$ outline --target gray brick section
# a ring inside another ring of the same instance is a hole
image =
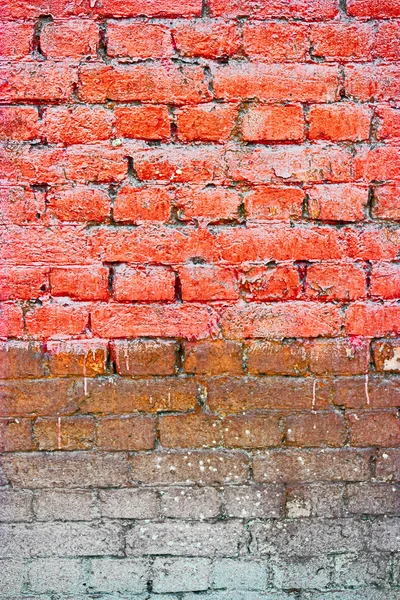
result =
[[[22,591],[24,580],[24,574],[25,568],[23,562],[18,560],[0,560],[0,594],[18,594]]]
[[[199,600],[200,597],[209,600],[298,600],[298,594],[292,594],[276,591],[269,591],[265,593],[262,593],[254,591],[241,591],[237,590],[231,591],[220,591],[210,592],[204,595],[185,594],[181,597],[185,600]]]
[[[336,591],[321,593],[315,592],[306,592],[302,595],[301,600],[400,600],[400,591],[387,589],[383,590],[373,589],[366,590],[348,591]]]
[[[24,490],[0,490],[0,522],[10,522],[29,521],[33,519],[32,504],[32,500],[33,496],[32,492]]]
[[[213,587],[218,588],[225,588],[229,590],[265,590],[268,578],[268,570],[265,563],[252,560],[224,559],[219,559],[214,562],[213,577]]]
[[[161,490],[161,514],[167,517],[196,520],[208,519],[217,517],[221,512],[222,501],[220,493],[217,489],[209,487],[203,488],[194,488],[175,487]]]
[[[159,501],[155,490],[139,489],[113,489],[111,490],[102,490],[99,492],[100,510],[101,516],[104,517],[119,519],[149,519],[158,517],[158,507]]]
[[[271,567],[273,572],[273,582],[275,587],[284,589],[305,588],[312,588],[322,590],[328,588],[331,580],[332,566],[332,560],[325,556],[310,557],[300,555],[289,558],[283,556],[275,557],[271,563]],[[301,553],[301,547],[299,547],[297,552]]]
[[[38,557],[57,556],[64,557],[110,555],[120,555],[123,547],[122,529],[117,523],[102,524],[70,523],[53,522],[45,523],[5,525],[0,526],[0,538],[2,542],[0,546],[0,557]]]
[[[52,491],[44,490],[40,490],[35,497],[33,504],[34,511],[37,519],[43,521],[63,520],[68,521],[88,521],[98,517],[98,512],[96,504],[96,497],[94,492],[86,490],[56,490]]]
[[[369,484],[349,484],[347,488],[348,504],[348,509],[350,513],[357,514],[383,515],[387,514],[392,515],[400,515],[400,487],[393,484],[379,484],[373,485]]]
[[[113,559],[105,558],[103,559],[93,559],[91,563],[89,579],[88,591],[93,592],[104,592],[109,593],[116,592],[137,594],[145,591],[147,586],[147,582],[149,575],[149,562],[144,559]]]
[[[159,593],[172,592],[203,591],[208,589],[210,584],[211,562],[208,558],[194,558],[179,558],[175,559],[167,558],[156,558],[153,565],[153,591]]]
[[[391,567],[392,557],[388,554],[375,554],[370,553],[366,554],[343,554],[335,557],[334,581],[335,587],[344,588],[352,588],[372,586],[383,587],[381,586],[389,585],[391,573]]]
[[[33,561],[28,571],[28,585],[31,592],[38,593],[61,593],[73,595],[79,593],[84,593],[86,589],[85,583],[86,579],[84,567],[82,561],[77,559],[72,559],[46,558]]]
[[[126,551],[128,555],[154,555],[161,554],[179,556],[200,556],[204,557],[223,556],[233,556],[237,554],[246,537],[243,525],[238,522],[233,521],[210,524],[206,523],[196,523],[190,522],[184,523],[176,522],[137,524],[127,534],[127,546]]]
[[[228,517],[249,518],[263,517],[268,518],[273,518],[282,515],[283,511],[283,487],[273,485],[267,486],[252,486],[237,486],[229,488],[225,488],[224,495],[224,503]]]
[[[377,550],[391,552],[400,552],[400,518],[388,518],[376,521],[371,524],[372,539],[371,546],[372,550]]]
[[[309,485],[292,485],[286,489],[286,513],[289,518],[314,517],[337,518],[345,515],[345,484],[311,484]]]

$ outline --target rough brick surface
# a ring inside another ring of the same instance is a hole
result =
[[[400,600],[400,66],[400,0],[0,0],[0,598],[8,600]]]

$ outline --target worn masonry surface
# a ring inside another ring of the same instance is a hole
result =
[[[400,65],[400,0],[0,0],[0,600],[400,600]]]

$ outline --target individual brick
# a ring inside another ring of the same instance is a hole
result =
[[[103,108],[93,108],[82,106],[75,106],[71,108],[47,108],[45,118],[45,127],[46,137],[49,143],[68,145],[75,144],[84,144],[99,140],[107,140],[111,138],[112,132],[111,128],[112,124],[112,116],[110,112]]]
[[[138,59],[151,59],[164,58],[171,56],[173,52],[171,35],[167,27],[161,25],[139,22],[117,21],[108,21],[107,28],[107,54],[112,57],[126,57]]]
[[[366,297],[367,275],[362,265],[351,263],[315,263],[307,266],[306,279],[306,293],[307,297],[317,299],[321,301],[330,301],[341,300],[346,302],[354,300],[361,299]]]
[[[45,202],[46,196],[44,190],[36,189],[37,190],[28,189],[18,186],[7,187],[1,186],[0,191],[1,205],[0,222],[2,225],[7,224],[14,224],[20,226],[30,223],[36,223],[43,217],[46,210],[46,206]],[[21,274],[25,272],[25,277],[36,277],[32,274],[36,272],[31,269],[27,272],[26,267],[15,267],[13,271],[17,282],[10,281],[11,277],[8,278],[8,285],[13,287],[18,281],[18,270]],[[2,269],[2,278],[7,275]],[[4,294],[4,290],[2,290],[2,295]]]
[[[306,25],[297,23],[261,22],[250,22],[245,23],[243,34],[244,53],[248,56],[271,62],[280,62],[293,61],[302,62],[305,60],[308,47],[308,29]]]
[[[152,186],[136,187],[126,185],[118,191],[114,204],[113,214],[115,221],[120,222],[138,224],[142,222],[153,221],[169,221],[171,200],[170,196],[164,188]]]
[[[397,449],[380,450],[377,457],[376,468],[376,475],[379,480],[388,481],[392,481],[396,482],[399,480],[400,466],[399,457],[400,459],[400,450]]]
[[[177,452],[158,453],[137,455],[130,458],[132,473],[132,482],[140,482],[153,485],[176,484],[189,485],[193,483],[206,484],[237,484],[246,482],[248,478],[248,458],[243,452],[201,451],[192,450],[185,453]]]
[[[208,448],[221,445],[221,425],[219,420],[215,417],[203,414],[195,414],[191,415],[165,416],[159,418],[159,435],[161,445],[166,448]]]
[[[2,398],[2,403],[0,409],[0,416],[39,416],[66,415],[75,412],[78,399],[81,393],[81,388],[80,383],[73,380],[63,379],[44,379],[30,380],[26,380],[1,382],[0,391]]]
[[[320,446],[337,447],[345,446],[347,434],[345,422],[343,416],[332,412],[330,413],[305,414],[289,416],[286,420],[286,437],[288,445],[293,445],[297,447],[316,447]]]
[[[392,138],[396,139],[400,137],[400,111],[391,107],[383,105],[384,106],[379,107],[377,111],[378,122],[377,133],[377,138],[381,140],[383,139]]]
[[[215,58],[228,57],[237,55],[240,49],[240,38],[237,26],[234,22],[228,22],[222,19],[220,20],[209,20],[205,21],[197,20],[186,21],[182,20],[174,23],[172,31],[177,51],[183,56],[191,57],[195,57],[199,56],[212,59]]]
[[[260,4],[256,3],[251,0],[239,0],[236,2],[228,2],[225,0],[210,0],[210,7],[212,16],[221,16],[234,18],[240,16],[249,16],[255,19],[284,18],[290,19],[321,20],[331,19],[337,15],[338,11],[338,4],[333,0],[324,0],[311,4],[302,2],[297,0],[288,4],[283,0],[278,0],[272,4]]]
[[[235,119],[238,113],[238,109],[235,105],[223,104],[207,104],[199,106],[182,108],[177,111],[177,135],[179,140],[184,142],[199,141],[209,141],[222,142],[228,139],[232,131]]]
[[[74,268],[55,267],[50,269],[50,284],[52,297],[70,297],[76,300],[88,301],[93,300],[107,300],[108,296],[108,280],[109,272],[107,268],[91,266],[93,267]]]
[[[349,0],[347,7],[348,14],[352,16],[363,18],[381,18],[400,17],[400,9],[396,1],[397,0],[387,0],[378,6],[371,0]]]
[[[81,304],[64,303],[60,302],[49,302],[32,308],[26,315],[25,320],[27,333],[34,339],[67,337],[78,336],[85,332],[87,326],[89,314],[89,309],[87,305]]]
[[[27,57],[30,53],[31,49],[31,41],[33,34],[33,24],[29,23],[2,21],[0,24],[0,34],[2,41],[0,53],[2,58],[7,58],[16,60]]]
[[[245,270],[240,276],[240,286],[243,294],[247,300],[263,301],[266,300],[296,299],[300,296],[302,289],[298,270],[293,266],[287,266],[279,265],[272,267],[251,267]]]
[[[223,431],[224,445],[229,448],[260,448],[276,446],[280,445],[283,437],[278,416],[272,415],[266,416],[237,416],[225,418],[223,422]]]
[[[326,381],[321,388],[321,395],[325,396],[328,395],[332,403],[339,407],[344,407],[348,409],[370,408],[377,409],[394,408],[398,406],[400,395],[400,382],[397,378],[391,377],[390,378],[367,373],[361,377],[354,376],[350,377],[336,377],[334,381]]]
[[[246,141],[258,142],[263,141],[300,141],[304,139],[304,120],[302,107],[300,105],[270,106],[264,106],[252,106],[243,118],[242,129],[243,139]]]
[[[348,416],[350,424],[350,445],[363,447],[368,446],[398,446],[400,443],[400,422],[396,413],[392,412],[371,413],[368,412],[364,413],[350,413]]]
[[[319,23],[311,26],[310,31],[311,53],[313,57],[318,57],[330,62],[366,61],[371,58],[374,45],[375,34],[370,24],[356,23],[328,23]]]
[[[384,219],[400,220],[400,203],[399,199],[400,195],[399,190],[399,186],[396,182],[392,183],[384,184],[374,188],[373,204],[372,209],[372,213],[375,218]]]
[[[32,422],[28,419],[11,418],[9,419],[0,419],[0,448],[2,452],[9,452],[30,451],[34,449],[34,445],[32,433]]]
[[[98,514],[95,497],[93,492],[89,490],[67,490],[41,490],[34,495],[33,508],[37,520],[42,521],[56,521],[60,520],[77,521],[89,521],[96,518]]]
[[[46,267],[6,267],[0,270],[0,300],[31,300],[38,299],[43,296],[48,292],[50,287],[49,282],[49,269]]]
[[[382,340],[376,341],[373,345],[373,356],[376,370],[381,372],[392,371],[400,371],[400,344],[398,340],[392,340]]]
[[[144,106],[122,107],[116,106],[114,110],[115,120],[115,127],[117,136],[127,138],[153,140],[164,140],[170,138],[170,121],[167,106]]]
[[[157,0],[155,3],[154,0],[134,0],[127,4],[118,0],[108,0],[105,4],[95,9],[96,14],[101,16],[130,18],[143,16],[150,17],[165,17],[172,18],[181,17],[185,18],[190,17],[201,17],[201,4],[200,0],[188,0],[184,6],[177,0]]]
[[[111,344],[111,358],[115,362],[117,373],[123,376],[130,375],[136,376],[151,375],[171,375],[175,372],[176,350],[176,343],[173,341],[161,340],[114,340]]]
[[[197,591],[207,590],[209,586],[211,562],[208,558],[170,558],[156,557],[153,566],[154,574],[153,587],[154,593]]]
[[[13,303],[2,302],[0,305],[0,337],[4,338],[13,337],[22,337],[24,328],[21,308]]]
[[[365,219],[365,212],[368,201],[368,189],[365,187],[357,187],[350,184],[334,184],[332,185],[320,185],[314,186],[308,190],[308,208],[309,214],[312,219],[316,219],[330,221],[347,221],[351,222]]]
[[[253,461],[254,481],[261,483],[298,482],[311,482],[326,481],[330,482],[343,481],[368,481],[370,477],[369,462],[370,452],[366,450],[345,449],[319,450],[310,451],[289,449],[272,450],[265,454],[256,456]]]
[[[348,511],[353,514],[383,515],[390,514],[398,515],[400,508],[400,491],[399,487],[392,484],[360,484],[348,484],[347,489],[347,493]]]
[[[273,580],[276,587],[286,589],[303,588],[328,589],[331,577],[331,569],[329,557],[324,556],[316,557],[310,557],[301,555],[294,557],[285,557],[273,560],[272,563]]]
[[[326,339],[324,340],[312,340],[309,345],[310,366],[310,370],[314,373],[319,375],[323,374],[330,375],[355,375],[365,373],[369,368],[369,345],[367,341],[361,340],[356,344],[350,339]]]
[[[89,588],[95,592],[103,592],[107,593],[118,592],[140,593],[146,591],[146,585],[149,575],[149,563],[145,558],[135,559],[131,559],[124,557],[122,561],[109,558],[92,559],[90,568],[89,579]]]
[[[170,521],[163,523],[151,523],[144,527],[135,525],[127,534],[127,546],[126,551],[128,556],[167,554],[173,556],[191,556],[196,547],[196,557],[233,556],[237,554],[240,542],[243,538],[244,533],[242,524],[236,521],[211,523],[189,522],[183,523],[179,522]]]
[[[178,217],[180,221],[194,221],[203,219],[209,223],[218,223],[226,220],[230,221],[238,219],[241,200],[239,193],[234,189],[219,187],[207,187],[202,188],[195,186],[194,188],[183,187],[176,190],[175,194],[174,203],[178,212]]]
[[[292,340],[271,340],[267,341],[258,341],[250,342],[247,346],[247,366],[250,373],[274,375],[278,374],[287,375],[300,375],[305,374],[308,364],[308,359],[307,346],[300,341]]]
[[[398,67],[391,65],[385,65],[373,67],[370,65],[350,65],[345,67],[345,87],[346,95],[350,95],[351,99],[362,101],[386,101],[399,98],[400,91],[399,72]]]
[[[377,31],[374,42],[373,51],[373,56],[385,58],[387,60],[397,60],[399,56],[399,47],[400,31],[399,22],[389,20],[379,22]]]
[[[34,427],[34,436],[37,449],[42,450],[89,450],[93,448],[95,441],[95,422],[92,417],[80,416],[78,417],[60,417],[57,419],[36,419]]]
[[[0,581],[0,592],[6,594],[21,594],[24,582],[24,564],[22,560],[2,560],[2,575]]]
[[[359,556],[350,554],[346,554],[335,557],[335,582],[337,586],[355,588],[379,586],[387,585],[390,577],[390,559],[388,555],[375,553],[364,553]]]
[[[398,526],[399,523],[398,518],[393,518],[393,517],[375,521],[371,523],[371,549],[386,552],[398,552],[400,544],[399,545]]]
[[[158,513],[158,500],[156,491],[152,490],[138,489],[111,489],[109,490],[103,490],[99,491],[100,513],[102,517],[114,519],[147,519],[156,518]]]
[[[307,517],[315,517],[336,518],[344,516],[345,508],[345,485],[338,483],[332,483],[324,482],[299,485],[290,484],[286,491],[286,501],[285,505],[287,517],[293,519]]]
[[[227,267],[222,267],[211,265],[192,265],[190,266],[185,266],[179,269],[179,276],[182,288],[182,299],[185,301],[202,301],[225,300],[235,300],[239,298],[239,294],[236,274],[234,270]]]
[[[161,515],[171,518],[175,518],[183,520],[201,520],[218,517],[221,512],[221,499],[217,489],[210,487],[203,487],[199,488],[193,487],[171,487],[161,491]]]
[[[53,592],[70,593],[74,594],[85,591],[85,582],[86,578],[83,564],[81,560],[72,559],[46,558],[44,559],[36,559],[29,567],[28,574],[29,588],[34,592],[39,593],[49,593]]]
[[[5,489],[0,491],[0,522],[9,522],[28,521],[32,520],[33,515],[32,510],[32,502],[33,496],[32,492],[25,490],[12,490]]]
[[[200,342],[186,342],[184,346],[184,368],[186,372],[207,375],[217,375],[227,373],[240,375],[243,369],[242,364],[242,346],[240,342],[225,340],[218,340],[210,342],[206,341]]]
[[[389,303],[383,304],[374,303],[370,302],[366,303],[357,302],[350,305],[346,312],[345,319],[345,330],[347,335],[379,337],[396,333],[399,329],[397,322],[399,317],[397,306]]]
[[[113,285],[114,297],[118,302],[125,301],[151,302],[172,301],[175,299],[175,274],[171,269],[164,267],[159,267],[135,268],[124,266],[115,268],[114,272]]]
[[[45,376],[45,360],[43,347],[40,343],[34,342],[27,342],[16,340],[0,341],[0,379],[15,379],[33,377],[39,378]]]
[[[370,281],[370,292],[372,297],[376,297],[378,299],[396,299],[399,297],[400,289],[400,264],[396,263],[381,263],[372,266]]]
[[[230,590],[256,590],[261,591],[265,589],[268,578],[268,573],[266,565],[254,560],[232,559],[218,559],[214,562],[213,569],[213,586],[218,589],[219,588]]]
[[[41,128],[39,122],[38,110],[34,107],[24,106],[26,107],[4,107],[0,108],[0,140],[7,140],[24,141],[39,139],[41,132]]]
[[[51,102],[52,101],[68,101],[72,95],[73,87],[77,80],[75,72],[69,66],[56,63],[52,61],[32,63],[23,63],[10,65],[6,68],[3,66],[0,70],[0,74],[4,82],[0,94],[0,99],[5,102],[10,103],[14,102],[39,101]],[[3,79],[6,73],[8,78]]]
[[[99,421],[97,429],[97,444],[99,449],[111,451],[114,450],[151,450],[154,446],[156,434],[155,425],[155,421],[151,417],[139,416],[132,417],[104,418]]]
[[[369,135],[372,116],[372,111],[359,105],[348,104],[342,103],[343,104],[315,105],[311,107],[308,116],[310,125],[309,130],[309,139],[325,139],[335,141],[341,141],[350,140],[359,141],[368,139]]]
[[[45,24],[41,31],[40,38],[40,46],[42,54],[49,59],[60,60],[67,58],[74,59],[80,59],[84,57],[95,57],[99,43],[99,30],[97,24],[87,20],[80,19],[68,21],[56,21]]]
[[[107,342],[102,340],[72,340],[68,341],[52,341],[47,343],[48,362],[50,373],[53,375],[63,377],[70,376],[84,376],[84,378],[105,374],[107,358]]]
[[[249,220],[265,221],[287,221],[292,218],[301,218],[302,214],[302,208],[305,194],[302,189],[295,187],[286,187],[258,186],[253,188],[245,198],[245,210]]]
[[[226,487],[224,490],[224,501],[225,507],[228,517],[247,518],[279,518],[282,514],[283,491],[280,486],[271,485],[261,486],[250,485],[252,486],[242,486]]]

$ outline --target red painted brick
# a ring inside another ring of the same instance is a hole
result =
[[[182,299],[185,301],[202,301],[225,300],[233,300],[238,299],[239,295],[237,279],[237,275],[234,270],[229,268],[206,265],[194,265],[180,268],[179,273],[182,289]]]
[[[143,63],[135,65],[110,66],[99,64],[83,66],[80,70],[80,82],[78,92],[80,99],[85,102],[96,103],[102,103],[107,99],[121,102],[134,101],[181,104],[202,102],[211,98],[202,68],[195,65],[186,65],[179,69],[174,64],[151,64]]]
[[[334,62],[360,61],[364,62],[371,58],[375,35],[374,29],[370,24],[354,23],[350,24],[338,23],[323,23],[311,26],[310,33],[311,52],[313,56]]]
[[[172,31],[175,45],[177,50],[182,56],[211,58],[229,57],[237,55],[240,49],[241,43],[236,23],[222,20],[193,21],[182,21],[174,23]]]
[[[263,106],[251,107],[244,117],[242,127],[243,139],[247,141],[301,141],[304,137],[304,120],[302,107],[298,105],[287,105],[283,106]]]
[[[373,53],[374,57],[379,58],[383,58],[387,60],[392,60],[397,61],[400,57],[400,23],[397,21],[383,21],[378,24],[378,28],[374,42]]]
[[[333,18],[337,15],[339,6],[335,0],[320,0],[310,3],[305,0],[296,0],[289,3],[282,0],[276,0],[273,2],[258,2],[254,0],[210,0],[211,15],[228,17],[247,16],[260,19],[271,18],[279,18],[283,17],[310,20],[321,20]]]
[[[114,272],[113,289],[114,298],[118,301],[154,302],[165,301],[173,301],[175,297],[175,275],[173,271],[164,267],[133,268],[127,267],[117,267]]]
[[[301,284],[298,270],[290,266],[278,266],[269,268],[256,266],[244,271],[240,276],[240,286],[244,295],[247,300],[263,301],[272,300],[286,300],[299,298],[301,294]]]
[[[351,301],[366,297],[366,272],[361,265],[349,263],[336,263],[318,264],[311,264],[307,269],[306,280],[306,293],[307,297],[317,299],[321,301],[333,301],[337,300],[346,301]]]
[[[2,302],[0,305],[0,338],[15,337],[22,337],[24,328],[21,308],[15,304],[10,302]]]
[[[201,106],[181,108],[177,113],[177,134],[180,141],[187,142],[200,140],[201,141],[211,141],[222,142],[228,139],[232,131],[234,123],[238,110],[235,105],[211,104],[207,104]]]
[[[101,16],[116,17],[136,17],[140,16],[155,17],[181,17],[200,16],[202,5],[201,0],[187,0],[184,4],[179,0],[130,0],[127,4],[126,0],[103,0],[102,5],[89,9],[96,14]]]
[[[302,208],[305,194],[302,189],[295,187],[285,187],[257,186],[249,192],[245,199],[245,204],[246,214],[249,219],[261,220],[267,220],[286,221],[292,218],[301,218],[302,214]]]
[[[6,102],[43,101],[57,101],[55,102],[67,101],[71,98],[74,85],[77,80],[75,71],[66,65],[60,64],[48,61],[47,62],[25,63],[0,66],[0,79],[2,83],[0,87],[0,100]]]
[[[400,306],[395,304],[371,303],[356,303],[352,304],[347,308],[345,318],[345,329],[347,334],[372,337],[388,335],[400,332]]]
[[[374,217],[381,219],[389,219],[400,220],[400,185],[397,183],[388,183],[374,188],[372,212]]]
[[[27,189],[17,187],[0,187],[0,224],[7,224],[25,225],[31,223],[38,223],[43,216],[46,210],[45,197],[44,191]]]
[[[383,0],[378,4],[372,0],[348,0],[347,8],[348,13],[352,16],[371,19],[372,18],[381,18],[400,17],[400,9],[397,0]]]
[[[18,141],[29,140],[33,140],[39,138],[41,132],[41,128],[38,119],[38,112],[36,108],[27,106],[23,107],[6,107],[0,108],[0,140],[14,140]]]
[[[377,111],[378,122],[377,133],[377,139],[400,138],[400,110],[383,105],[384,106],[379,107]]]
[[[373,264],[370,279],[370,294],[377,299],[390,299],[397,300],[400,296],[400,264],[396,263],[383,263],[379,264]]]
[[[163,106],[141,106],[139,107],[115,107],[114,111],[115,117],[115,125],[117,136],[136,139],[159,140],[164,140],[170,137],[170,120],[167,107]]]
[[[226,220],[233,220],[238,219],[241,200],[239,193],[234,189],[219,187],[204,187],[193,186],[187,187],[177,188],[175,192],[174,203],[177,209],[179,221],[194,221],[203,219],[208,223],[217,223]]]
[[[151,59],[170,57],[173,52],[171,35],[167,27],[161,25],[138,22],[110,21],[107,25],[107,52],[110,57],[128,57],[140,59],[153,58]]]
[[[46,112],[45,125],[46,136],[49,143],[68,145],[75,144],[81,144],[110,139],[111,137],[112,114],[104,108],[92,108],[81,106],[76,106],[71,108],[48,108]]]
[[[350,65],[345,67],[345,93],[356,100],[365,101],[377,101],[398,100],[400,97],[400,69],[395,65],[381,65],[373,66],[369,65]]]
[[[396,413],[384,412],[377,412],[375,413],[366,412],[362,413],[350,413],[348,417],[350,424],[350,441],[351,445],[360,447],[371,446],[386,446],[391,447],[400,445],[400,421]]]
[[[104,222],[109,218],[110,212],[110,199],[107,192],[104,189],[80,185],[77,185],[72,188],[57,187],[51,188],[46,198],[47,208],[56,219],[62,222]]]
[[[170,375],[175,372],[176,352],[176,345],[174,341],[158,340],[116,340],[111,343],[111,358],[115,362],[117,373],[124,376],[129,375],[139,376],[142,375]]]
[[[99,43],[99,32],[98,25],[93,22],[85,20],[73,20],[66,22],[54,22],[45,24],[41,31],[40,38],[40,47],[44,56],[51,59],[58,60],[66,58],[75,59],[80,59],[84,57],[95,57]]]
[[[115,221],[120,222],[137,224],[142,222],[153,221],[169,221],[171,200],[168,190],[161,187],[152,186],[136,187],[126,185],[119,190],[114,205],[113,214]]]
[[[33,23],[26,23],[2,21],[0,24],[0,37],[1,41],[0,50],[0,56],[6,58],[15,60],[25,58],[30,54],[31,48],[31,44],[33,33]]]
[[[104,267],[91,266],[78,268],[77,267],[65,268],[51,268],[50,273],[50,277],[51,295],[57,297],[57,296],[68,297],[78,300],[86,301],[95,300],[106,300],[108,297],[108,269]]]
[[[395,146],[384,145],[380,146],[361,148],[354,162],[354,170],[357,176],[367,181],[378,181],[394,179],[398,176],[398,166],[400,158],[400,149]]]
[[[369,135],[372,116],[372,112],[370,109],[346,103],[329,105],[318,105],[312,106],[309,112],[308,117],[310,125],[309,134],[309,139],[323,139],[335,141],[359,141],[368,139]]]
[[[312,219],[316,219],[328,221],[359,221],[365,219],[365,212],[368,201],[368,188],[363,186],[355,186],[351,184],[335,184],[331,185],[318,185],[314,186],[307,191],[308,197],[308,206],[309,214]]]
[[[44,267],[24,267],[6,267],[0,268],[0,300],[30,300],[37,299],[49,292],[49,269]]]
[[[307,26],[300,24],[265,22],[254,22],[250,21],[245,24],[243,31],[243,45],[245,54],[250,57],[255,57],[272,62],[300,61],[305,61],[306,55],[308,48],[308,30]]]
[[[286,420],[286,431],[288,444],[300,447],[316,447],[320,446],[337,447],[344,446],[346,441],[346,431],[345,422],[343,416],[336,413],[321,413],[317,414],[306,414],[290,416]]]
[[[99,421],[97,429],[97,444],[99,449],[104,450],[149,450],[154,447],[156,431],[155,430],[155,422],[153,418],[144,416],[133,416],[135,417],[117,418],[104,418]]]
[[[214,90],[217,98],[228,100],[239,100],[257,98],[261,100],[277,101],[320,102],[333,101],[338,99],[338,72],[336,67],[320,65],[293,65],[288,71],[285,65],[272,65],[260,63],[233,63],[227,66],[221,66],[216,69],[214,79]]]
[[[60,338],[83,335],[87,329],[89,313],[88,305],[68,302],[59,303],[47,303],[40,306],[33,307],[26,315],[26,330],[29,335],[36,339],[45,338]]]

